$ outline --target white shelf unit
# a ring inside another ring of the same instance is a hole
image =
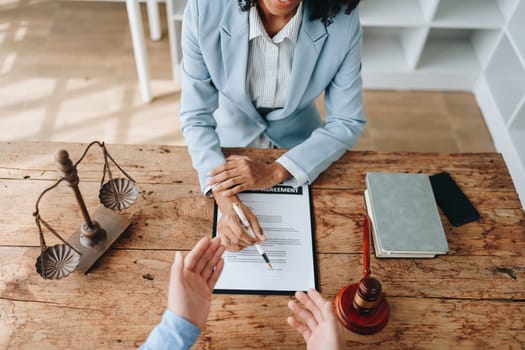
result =
[[[513,144],[522,165],[521,172],[522,176],[525,176],[525,171],[523,168],[523,164],[525,164],[525,104],[522,100],[521,106],[508,130],[509,130],[512,144]]]
[[[525,69],[506,34],[503,34],[491,60],[484,71],[484,76],[487,81],[489,89],[496,105],[504,121],[508,123],[513,114],[525,93]]]
[[[403,27],[389,27],[387,31],[382,27],[371,27],[364,34],[364,39],[367,43],[363,48],[363,61],[369,71],[409,72],[413,70],[417,62],[418,54],[414,53],[420,51],[424,42],[423,38],[427,35],[425,32],[417,28]],[[384,59],[388,56],[388,60]]]
[[[474,88],[474,92],[497,148],[503,155],[521,200],[523,207],[525,202],[525,2],[521,0],[500,2],[503,9],[505,22],[497,39],[496,47],[489,56],[489,61],[483,68],[480,78]]]
[[[491,0],[440,0],[436,14],[432,22],[432,26],[436,27],[447,28],[490,28],[497,29],[501,28],[504,22],[504,18],[497,1]]]
[[[507,164],[523,206],[525,208],[525,0],[363,0],[360,6],[361,21],[363,28],[363,80],[365,88],[394,89],[461,90],[474,92],[497,149],[501,152]]]
[[[362,22],[370,26],[390,26],[399,27],[410,26],[417,27],[425,25],[425,14],[424,10],[420,5],[418,0],[375,1],[364,0],[360,6],[360,17]]]
[[[472,90],[490,53],[494,48],[505,21],[505,14],[509,12],[509,2],[517,0],[365,0],[360,4],[360,12],[364,35],[363,46],[363,75],[365,88],[374,88],[462,90],[468,91]]]

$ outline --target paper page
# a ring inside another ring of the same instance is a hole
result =
[[[261,293],[259,294],[274,293],[290,294],[298,290],[305,290],[316,287],[315,259],[310,204],[310,190],[308,186],[296,188],[285,186],[276,186],[269,190],[239,193],[239,198],[257,217],[267,238],[261,245],[271,262],[274,270],[269,270],[264,260],[255,247],[249,247],[239,252],[226,252],[223,257],[225,261],[224,269],[215,288],[215,292]],[[219,210],[214,225],[214,237],[216,234],[216,224],[221,215]]]

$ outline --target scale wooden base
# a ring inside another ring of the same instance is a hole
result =
[[[76,269],[86,275],[88,271],[95,263],[110,247],[121,235],[131,223],[127,215],[121,214],[100,205],[91,216],[92,222],[97,222],[100,227],[100,239],[96,240],[95,245],[86,247],[81,242],[81,236],[84,234],[82,228],[78,228],[66,241],[81,253],[79,263]]]

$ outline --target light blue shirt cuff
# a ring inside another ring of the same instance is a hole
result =
[[[197,339],[200,334],[200,329],[190,322],[182,317],[167,309],[163,314],[161,321],[151,332],[143,345],[138,350],[190,349]]]
[[[309,180],[305,172],[298,166],[284,155],[275,160],[279,163],[293,176],[283,182],[283,186],[284,185],[295,187],[299,187],[307,183]]]

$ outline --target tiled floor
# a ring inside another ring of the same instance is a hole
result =
[[[166,24],[163,23],[163,39],[158,42],[148,41],[147,46],[155,100],[150,104],[143,104],[138,86],[127,17],[124,3],[96,2],[24,0],[7,0],[0,2],[0,141],[21,140],[42,140],[88,142],[97,139],[112,143],[184,144],[177,117],[180,89],[179,85],[171,81],[171,72]],[[354,149],[394,151],[455,152],[477,152],[496,151],[473,95],[463,92],[365,91],[365,109],[368,121],[366,130]],[[166,22],[162,5],[161,19]],[[145,6],[142,17],[146,19]]]

